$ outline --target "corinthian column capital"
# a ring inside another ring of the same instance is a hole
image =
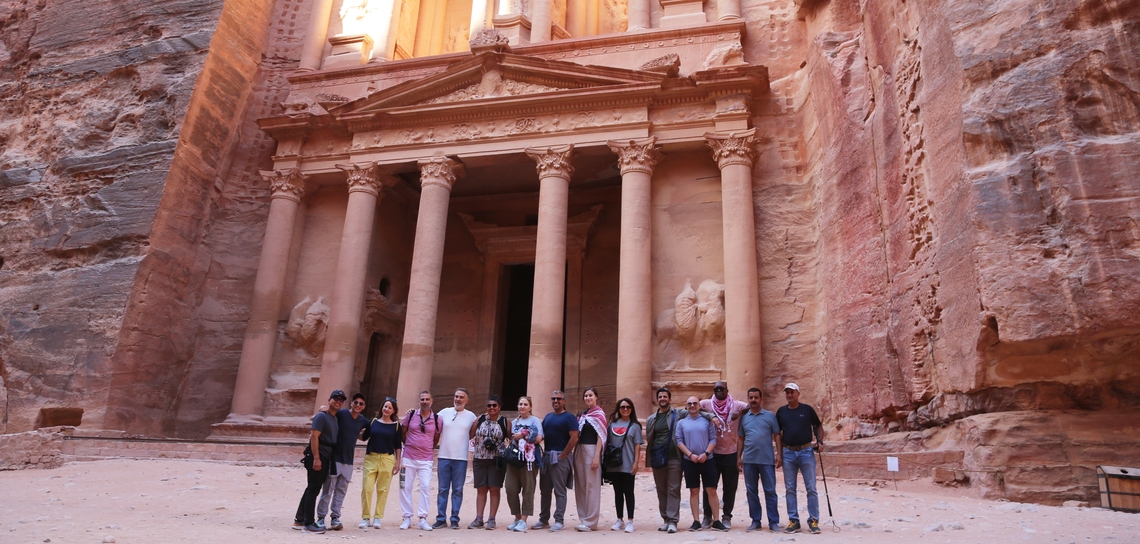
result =
[[[380,180],[375,167],[375,162],[366,162],[362,163],[340,164],[334,165],[339,169],[345,172],[346,176],[346,181],[349,187],[349,193],[358,192],[364,192],[369,193],[375,196],[379,196],[384,187]]]
[[[303,197],[305,192],[304,185],[307,176],[302,175],[299,168],[294,167],[289,169],[266,171],[260,171],[261,176],[271,183],[272,198],[282,198],[299,202]]]
[[[706,142],[712,150],[713,158],[717,161],[719,168],[723,169],[730,165],[739,165],[752,166],[755,153],[754,147],[756,128],[741,132],[721,133],[705,133]]]
[[[663,157],[659,149],[656,145],[656,137],[624,141],[608,141],[607,144],[614,153],[618,155],[621,174],[624,175],[629,172],[641,172],[651,175],[655,166]]]
[[[421,174],[420,178],[422,187],[437,186],[450,191],[457,178],[457,174],[462,174],[462,165],[451,159],[446,157],[432,157],[434,158],[417,161]]]
[[[573,150],[573,144],[563,146],[542,148],[529,148],[524,151],[537,163],[537,172],[540,179],[548,177],[559,177],[569,181],[574,170],[569,160]]]

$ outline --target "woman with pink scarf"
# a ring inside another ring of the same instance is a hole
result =
[[[575,495],[580,524],[576,527],[577,531],[584,532],[597,531],[600,515],[601,479],[601,458],[605,449],[607,433],[607,423],[605,411],[598,405],[598,395],[595,387],[587,387],[582,394],[586,409],[578,418],[579,438],[575,451],[574,463]]]

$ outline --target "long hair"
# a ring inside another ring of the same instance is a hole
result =
[[[383,419],[383,408],[384,404],[391,404],[393,409],[392,417],[393,421],[399,421],[399,413],[397,401],[391,397],[387,397],[376,414],[376,419]]]
[[[630,418],[630,422],[638,422],[635,406],[632,400],[628,398],[622,398],[617,403],[613,411],[610,416],[610,422],[615,422],[620,420],[620,407],[622,403],[628,403],[631,409]]]

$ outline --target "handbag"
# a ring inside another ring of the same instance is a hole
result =
[[[603,456],[603,466],[607,469],[615,469],[620,468],[623,463],[622,455],[624,447],[624,439],[621,445],[614,446],[612,445],[608,445]]]
[[[664,468],[668,462],[668,450],[671,445],[667,443],[663,445],[651,447],[649,451],[649,463],[651,468]]]
[[[512,441],[505,450],[502,457],[503,457],[508,465],[518,467],[525,467],[527,463],[523,453],[516,441]]]

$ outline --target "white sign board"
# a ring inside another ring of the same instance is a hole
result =
[[[899,472],[899,460],[897,457],[887,456],[887,470],[891,472]]]

